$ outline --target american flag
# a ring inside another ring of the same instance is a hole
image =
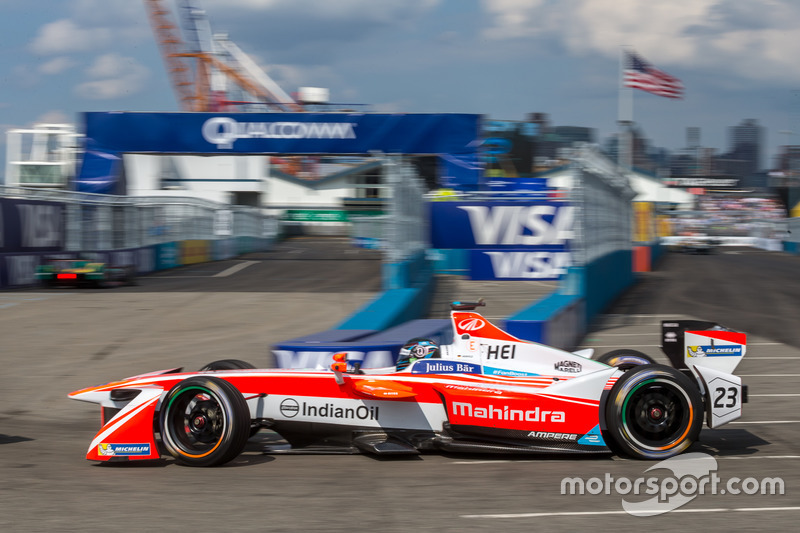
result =
[[[633,52],[626,52],[623,86],[628,87],[637,88],[657,95],[672,98],[681,98],[683,94],[683,85],[680,80],[654,67]]]

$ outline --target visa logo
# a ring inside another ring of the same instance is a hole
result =
[[[493,271],[496,278],[549,279],[557,278],[566,272],[567,267],[571,266],[571,252],[514,252],[488,251],[484,254],[490,257]]]
[[[561,245],[574,238],[573,224],[574,220],[574,206],[539,205],[525,206],[498,206],[466,205],[457,207],[467,213],[476,245]],[[552,217],[549,221],[544,217]]]

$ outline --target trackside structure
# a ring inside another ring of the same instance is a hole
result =
[[[632,264],[631,223],[633,190],[616,166],[587,145],[573,153],[570,166],[572,187],[566,191],[514,191],[502,194],[452,190],[446,197],[430,196],[423,199],[424,213],[404,212],[406,218],[387,219],[381,235],[372,235],[391,250],[389,243],[395,229],[414,217],[429,230],[432,253],[412,255],[406,261],[407,272],[413,272],[411,283],[402,289],[390,290],[335,329],[277,343],[273,352],[279,366],[298,368],[325,368],[333,352],[348,351],[350,359],[361,361],[365,368],[391,365],[403,343],[414,337],[424,337],[447,343],[453,337],[449,321],[444,319],[420,319],[420,299],[432,292],[437,272],[459,273],[466,278],[477,280],[560,280],[558,290],[511,315],[505,321],[505,329],[517,337],[564,348],[574,347],[584,333],[589,321],[635,280]]]
[[[129,197],[0,186],[0,288],[17,288],[34,285],[36,267],[46,258],[88,258],[113,265],[134,265],[140,274],[192,264],[230,258],[245,253],[265,250],[272,246],[279,233],[278,221],[258,208],[234,206],[191,198],[151,197]]]

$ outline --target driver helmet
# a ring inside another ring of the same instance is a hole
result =
[[[420,338],[414,338],[409,341],[400,349],[397,364],[396,370],[400,371],[406,368],[411,364],[421,359],[432,358],[440,358],[439,345],[430,339]]]

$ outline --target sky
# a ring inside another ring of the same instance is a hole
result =
[[[767,148],[763,165],[771,168],[778,145],[800,143],[800,3],[795,0],[196,0],[207,12],[214,32],[224,32],[289,94],[301,86],[329,87],[332,103],[364,104],[369,112],[476,113],[498,120],[523,120],[529,112],[547,112],[553,125],[593,127],[600,142],[617,131],[621,47],[630,47],[656,67],[684,82],[685,98],[676,100],[634,90],[633,118],[655,146],[675,150],[686,147],[686,127],[701,127],[701,144],[724,152],[729,149],[728,128],[752,118],[765,127]],[[0,0],[0,129],[27,127],[39,122],[77,122],[82,111],[175,111],[180,110],[147,17],[144,0]],[[177,23],[177,8],[174,0],[162,0]],[[4,158],[5,134],[0,139]]]

